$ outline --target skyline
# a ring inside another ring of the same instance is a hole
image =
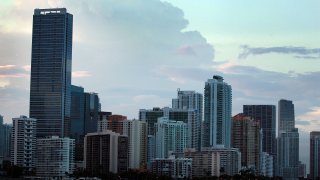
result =
[[[207,33],[193,27],[197,24],[187,7],[178,8],[158,0],[146,1],[140,1],[130,2],[95,1],[91,4],[81,1],[59,1],[60,5],[65,7],[77,17],[74,22],[73,75],[72,84],[83,86],[87,92],[97,92],[101,98],[102,110],[111,111],[117,114],[127,115],[129,119],[137,118],[139,109],[149,109],[155,106],[169,106],[177,88],[184,90],[194,90],[203,94],[204,82],[214,74],[222,75],[233,88],[233,115],[241,112],[242,104],[269,104],[276,105],[277,101],[283,98],[292,100],[295,104],[297,117],[297,128],[305,131],[318,130],[320,125],[316,120],[320,118],[319,95],[320,84],[314,83],[320,76],[320,71],[316,71],[317,64],[316,59],[320,52],[315,43],[319,36],[307,39],[305,43],[289,45],[276,38],[274,44],[260,42],[256,44],[245,43],[234,57],[224,57],[227,48],[220,48],[228,44],[216,44]],[[23,114],[28,115],[30,64],[32,14],[34,8],[46,8],[58,6],[52,1],[32,1],[32,3],[21,1],[2,1],[0,11],[0,31],[1,47],[0,82],[1,102],[0,109],[6,123],[10,122],[12,118]],[[274,60],[265,64],[265,58],[283,59],[288,63],[289,55],[293,63],[279,71],[283,67],[283,63],[275,64]],[[300,58],[291,56],[304,56],[302,67]],[[182,6],[176,1],[170,1],[176,6]],[[258,66],[260,57],[264,63]],[[234,46],[228,46],[231,53]],[[318,30],[315,24],[314,34]],[[186,17],[190,17],[188,24]],[[286,68],[292,69],[287,72]],[[309,10],[306,14],[313,12]]]

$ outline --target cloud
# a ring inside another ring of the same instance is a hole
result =
[[[246,45],[242,46],[241,45],[242,51],[238,56],[239,59],[246,59],[248,56],[253,55],[260,55],[272,53],[285,54],[293,54],[295,58],[312,59],[320,59],[320,48],[316,48],[296,47],[292,46],[274,47],[250,47]]]
[[[16,65],[15,72],[0,72],[9,83],[1,83],[7,88],[13,88],[28,89],[30,85],[26,78],[13,78],[19,72],[28,76],[31,59],[32,16],[35,8],[65,7],[73,16],[73,58],[72,62],[73,76],[72,83],[83,86],[88,92],[98,92],[101,100],[102,107],[108,108],[103,110],[116,111],[129,117],[136,116],[139,109],[151,104],[136,103],[134,97],[144,94],[156,94],[160,97],[159,104],[170,104],[170,100],[178,85],[158,72],[162,66],[173,68],[178,67],[188,68],[202,66],[211,66],[214,56],[214,49],[198,31],[186,31],[189,22],[185,18],[182,10],[168,3],[157,0],[147,0],[123,1],[105,0],[87,1],[83,0],[71,1],[64,0],[58,1],[36,0],[30,1],[16,0],[5,6],[4,11],[0,11],[0,55],[1,63]],[[5,116],[10,116],[21,109],[3,107],[6,112]],[[4,2],[0,1],[0,7],[4,7]],[[164,99],[169,100],[168,103],[164,103]],[[123,91],[113,91],[119,88]],[[150,102],[157,102],[156,98]],[[124,108],[127,104],[131,108]],[[28,109],[27,105],[22,109]]]
[[[75,78],[89,77],[93,75],[89,74],[91,73],[87,71],[73,71],[72,73],[72,77]]]

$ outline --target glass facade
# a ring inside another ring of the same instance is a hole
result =
[[[57,136],[61,137],[68,136],[70,132],[70,123],[71,85],[71,74],[72,52],[72,39],[73,17],[65,8],[60,8],[56,9],[35,9],[33,17],[32,49],[31,66],[30,102],[30,118],[37,118],[37,137]]]
[[[223,145],[227,148],[231,147],[231,120],[232,94],[232,90],[231,86],[224,82],[222,77],[218,76],[213,76],[213,78],[208,80],[205,84],[204,93],[204,118],[202,134],[202,147],[210,147],[218,145]]]

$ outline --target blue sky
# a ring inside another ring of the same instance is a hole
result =
[[[184,90],[194,90],[203,93],[204,82],[215,74],[222,75],[233,88],[233,115],[241,112],[243,104],[276,104],[281,98],[293,100],[296,109],[296,124],[300,131],[302,148],[308,147],[308,132],[314,130],[320,130],[320,44],[320,14],[318,10],[320,1],[277,0],[263,1],[248,0],[242,1],[203,0],[199,1],[173,0],[162,1],[158,0],[95,0],[91,1],[79,0],[5,0],[0,2],[0,113],[4,116],[5,122],[10,123],[12,118],[22,114],[28,115],[30,67],[31,55],[32,13],[35,8],[66,7],[74,16],[73,59],[73,84],[83,86],[87,92],[95,92],[99,94],[102,105],[102,110],[137,118],[139,109],[168,106],[176,95],[177,88]],[[306,163],[308,154],[300,153],[301,159]]]

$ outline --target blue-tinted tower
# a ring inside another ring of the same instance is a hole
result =
[[[73,18],[72,14],[69,14],[65,8],[59,8],[55,9],[35,9],[33,17],[32,49],[31,62],[31,73],[30,96],[30,118],[37,118],[37,137],[58,136],[60,137],[69,136],[70,131],[70,127],[71,81],[72,47],[72,40]]]

